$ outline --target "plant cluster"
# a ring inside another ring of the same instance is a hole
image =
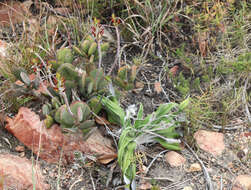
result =
[[[180,145],[180,139],[179,141],[180,134],[175,130],[179,127],[181,127],[181,123],[186,121],[184,114],[181,112],[189,105],[189,99],[185,100],[179,104],[173,103],[169,103],[160,105],[157,110],[148,116],[144,117],[142,104],[140,104],[137,115],[136,112],[135,107],[130,107],[124,112],[120,107],[120,106],[107,98],[103,98],[101,101],[105,108],[112,116],[116,118],[117,123],[122,124],[122,132],[119,139],[118,148],[118,162],[122,170],[125,182],[130,189],[133,183],[136,173],[136,160],[135,151],[141,144],[156,143],[160,143],[164,147],[171,150],[181,150]]]
[[[19,94],[26,94],[16,101],[18,105],[22,105],[33,99],[33,96],[39,97],[36,92],[41,86],[45,89],[42,93],[46,99],[43,103],[42,110],[46,127],[50,127],[55,123],[59,124],[64,130],[79,131],[87,134],[95,124],[93,115],[97,116],[103,109],[109,122],[121,126],[118,147],[118,161],[124,176],[124,180],[128,187],[132,185],[136,171],[136,152],[141,144],[158,143],[167,149],[180,150],[179,143],[180,134],[175,131],[188,117],[190,129],[187,133],[187,138],[201,126],[211,126],[215,124],[224,125],[235,110],[245,106],[246,113],[250,118],[249,103],[251,98],[250,85],[250,25],[246,23],[250,20],[249,2],[245,1],[215,1],[211,0],[203,1],[137,1],[119,0],[102,2],[82,0],[78,2],[87,8],[87,13],[91,13],[91,17],[96,17],[90,23],[90,27],[84,24],[83,18],[79,19],[75,17],[61,20],[59,29],[61,35],[56,34],[49,37],[45,30],[45,39],[36,37],[34,44],[21,44],[19,50],[12,54],[22,55],[17,62],[9,60],[8,67],[0,67],[0,74],[12,82],[17,79],[23,82],[23,85],[13,85]],[[179,96],[183,99],[191,94],[189,109],[184,109],[188,103],[188,99],[181,103],[173,103],[163,104],[154,112],[144,117],[142,104],[140,104],[136,115],[136,109],[131,107],[125,110],[120,106],[117,96],[119,90],[133,90],[139,63],[149,57],[166,62],[168,66],[172,67],[172,61],[177,62],[181,68],[179,74],[170,77],[172,85]],[[117,45],[117,53],[113,64],[107,76],[102,69],[102,59],[114,44],[104,41],[104,27],[102,23],[109,24],[111,29],[116,33]],[[134,65],[122,64],[123,52],[127,47],[135,47],[140,53],[139,59],[133,58]],[[63,47],[56,51],[62,44],[57,42],[60,35],[65,37],[68,47]],[[110,76],[114,67],[118,65],[116,75]],[[37,75],[34,79],[29,76],[32,71]],[[110,15],[110,9],[114,9],[114,13]],[[191,58],[199,57],[197,62]],[[75,1],[70,6],[75,6]],[[52,24],[49,29],[54,29]],[[183,114],[185,110],[187,118]]]
[[[89,62],[86,64],[78,67],[73,65],[74,56],[72,48],[62,48],[57,51],[56,59],[51,59],[47,61],[37,59],[32,62],[34,71],[36,75],[35,79],[31,79],[28,73],[25,69],[18,67],[11,70],[13,75],[25,85],[19,87],[25,92],[34,91],[40,87],[44,88],[44,95],[49,101],[42,106],[43,113],[46,117],[45,122],[46,127],[51,127],[54,123],[58,123],[63,128],[67,128],[73,130],[80,129],[85,133],[90,130],[90,127],[94,126],[94,121],[91,116],[91,112],[98,114],[101,109],[101,107],[96,96],[99,95],[108,95],[108,90],[109,78],[104,76],[104,74],[101,68],[97,69],[94,62]]]
[[[98,45],[94,38],[90,35],[88,35],[82,43],[81,41],[80,47],[73,46],[73,50],[79,55],[88,59],[89,59],[89,62],[93,62],[97,60],[99,56],[98,53]],[[104,56],[106,51],[107,51],[109,47],[109,43],[107,42],[103,43],[102,42],[100,49],[101,47],[101,51],[103,57]]]

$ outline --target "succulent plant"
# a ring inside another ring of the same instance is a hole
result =
[[[99,98],[95,97],[93,97],[93,99],[92,97],[88,103],[89,106],[94,113],[97,114],[101,111],[102,107],[102,105]]]
[[[80,47],[74,46],[73,45],[73,50],[78,54],[89,59],[90,62],[92,62],[98,59],[98,45],[97,43],[92,36],[88,35],[85,39],[79,46]],[[103,43],[101,43],[101,51],[103,55],[105,54],[109,47],[109,43],[107,42]]]
[[[81,80],[79,80],[79,88],[81,95],[88,98],[89,97],[91,97],[96,94],[104,94],[107,90],[108,82],[105,77],[103,71],[100,69],[95,69],[91,71],[89,72],[91,73],[84,72],[81,77]]]
[[[72,63],[73,59],[73,57],[72,50],[68,48],[62,48],[58,50],[57,53],[57,59],[59,62],[68,63]]]
[[[98,101],[94,97],[97,95],[102,95],[108,93],[108,81],[104,75],[103,70],[95,68],[94,64],[86,64],[85,70],[78,68],[73,65],[69,63],[64,63],[57,69],[56,76],[56,82],[55,87],[48,86],[47,89],[53,97],[51,100],[52,107],[59,108],[63,104],[65,104],[65,101],[61,93],[64,92],[69,103],[76,98],[76,94],[79,99],[83,98],[91,104],[92,111],[97,114],[101,110],[100,106],[93,105]],[[75,98],[73,98],[72,90],[76,91]],[[59,88],[62,87],[60,92]]]
[[[88,132],[93,125],[95,124],[93,120],[90,120],[91,112],[89,106],[85,103],[81,101],[76,101],[70,104],[70,112],[68,109],[66,104],[63,105],[59,108],[57,110],[54,116],[55,121],[60,124],[61,127],[64,128],[77,128],[81,129],[84,133]]]
[[[62,48],[58,50],[56,56],[57,60],[49,60],[48,63],[51,64],[53,69],[56,70],[63,64],[66,63],[72,63],[73,61],[73,54],[71,49],[67,48]]]
[[[136,65],[131,66],[127,65],[120,68],[119,69],[117,75],[114,79],[114,83],[120,87],[121,88],[127,90],[131,90],[134,86],[134,82],[136,77],[137,67]]]
[[[29,87],[25,89],[23,89],[25,93],[26,92],[27,92],[31,90],[32,89],[38,89],[39,85],[39,80],[37,78],[33,79],[30,78],[28,73],[27,73],[25,69],[21,68],[16,68],[12,70],[12,72],[14,76],[17,80],[19,80],[24,83],[26,87]]]
[[[52,72],[52,75],[48,75],[47,79],[51,85],[46,86],[46,91],[44,94],[51,102],[43,105],[42,112],[45,118],[44,123],[47,128],[51,127],[54,123],[58,123],[63,128],[71,128],[80,129],[84,134],[90,131],[91,127],[95,124],[94,120],[90,119],[91,115],[91,111],[98,115],[103,106],[99,100],[98,96],[101,97],[108,92],[108,80],[104,75],[102,69],[97,69],[94,64],[90,62],[86,64],[81,68],[72,64],[73,58],[71,49],[63,48],[57,51],[57,60],[47,60],[48,67],[43,68],[45,72]],[[31,80],[28,74],[25,70],[20,68],[15,70],[13,72],[17,79],[21,80],[26,85],[22,85],[28,90],[35,85],[35,80]],[[89,45],[88,45],[86,40],[82,45],[84,55],[94,57],[97,53],[97,48],[94,41],[89,38],[87,38]],[[102,44],[102,50],[106,50],[110,45]],[[80,100],[84,100],[89,103],[87,104]],[[45,70],[51,68],[53,70]]]
[[[62,64],[57,70],[57,74],[58,73],[66,80],[76,81],[79,80],[79,76],[77,71],[75,70],[75,66],[71,65],[73,64],[67,63]]]

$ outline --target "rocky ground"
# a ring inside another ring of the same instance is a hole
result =
[[[193,143],[187,141],[187,136],[182,139],[182,151],[169,151],[157,144],[151,145],[145,145],[140,148],[137,154],[137,162],[138,162],[136,179],[137,185],[137,189],[145,190],[149,189],[154,190],[202,190],[206,189],[213,190],[251,190],[251,125],[243,114],[232,119],[227,126],[214,126],[210,127],[205,126],[198,130],[193,136]],[[13,124],[11,119],[6,123],[6,114],[1,113],[0,120],[0,189],[30,189],[34,186],[38,189],[56,189],[83,190],[124,189],[122,179],[121,172],[116,160],[112,158],[110,162],[103,161],[98,162],[89,155],[72,158],[68,163],[67,156],[71,157],[73,153],[71,149],[64,152],[60,148],[53,156],[50,161],[36,157],[30,149],[34,145],[32,140],[27,144],[25,140],[20,143],[19,139],[28,139],[21,130],[18,121]],[[166,81],[161,84],[156,83],[163,68],[160,60],[155,65],[151,60],[140,69],[133,91],[126,92],[121,102],[124,107],[133,104],[137,104],[139,101],[143,103],[146,113],[150,113],[155,110],[158,105],[168,101],[168,96],[172,98],[173,94],[169,91],[170,87]],[[112,138],[108,134],[104,126],[97,122],[97,127],[101,134],[112,143]],[[60,147],[60,140],[55,140],[54,131],[52,135],[48,135],[45,139],[55,147]],[[0,7],[0,22],[10,22],[6,18],[7,13],[6,8]],[[0,44],[1,56],[5,56],[4,53],[7,41],[2,37]],[[80,146],[75,150],[81,150],[81,139],[70,139],[72,144],[77,143],[71,147]],[[26,126],[33,125],[26,122],[28,118],[24,116],[22,126],[24,131]],[[111,152],[116,149],[114,144],[104,147]],[[109,58],[103,64],[108,69],[111,64]],[[98,142],[89,142],[101,147],[105,140]],[[21,23],[17,16],[13,16],[13,22]],[[22,12],[27,12],[26,8],[22,6],[18,6]],[[17,127],[18,132],[14,132],[7,127],[13,128]],[[57,162],[52,163],[52,158],[58,158]],[[15,113],[7,113],[12,119]],[[116,130],[116,126],[111,126],[111,130]],[[36,132],[41,135],[41,130]],[[41,152],[40,156],[47,153]],[[39,123],[41,120],[33,120]],[[96,149],[90,151],[101,151]],[[4,81],[0,85],[4,85]]]

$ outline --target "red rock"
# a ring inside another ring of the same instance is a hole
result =
[[[166,152],[165,159],[166,157],[166,162],[169,164],[171,165],[169,166],[176,167],[183,165],[186,161],[186,159],[182,156],[176,152],[175,151],[171,151],[167,153]]]
[[[224,139],[224,137],[222,133],[206,131],[207,130],[198,130],[194,135],[194,137],[199,147],[200,148],[205,151],[212,154],[212,155],[216,156],[221,154],[225,148]]]
[[[102,163],[107,163],[111,161],[117,157],[116,152],[112,146],[110,140],[103,137],[98,130],[94,131],[85,141],[81,133],[77,134],[63,134],[60,127],[55,124],[51,128],[47,129],[43,124],[38,115],[37,115],[29,109],[21,106],[17,115],[13,119],[9,118],[6,119],[7,121],[6,129],[14,135],[20,141],[37,155],[44,160],[51,163],[56,163],[60,160],[61,154],[62,149],[63,151],[61,159],[63,163],[73,162],[74,155],[74,151],[80,151],[87,154],[96,156],[98,160]]]
[[[35,179],[36,185],[37,186],[35,186],[37,190],[45,190],[50,189],[49,185],[44,183],[44,178],[41,173],[40,168],[38,165],[32,165],[32,162],[25,158],[20,158],[20,157],[8,154],[0,154],[0,182],[2,178],[3,180],[2,188],[0,183],[0,189],[9,189],[28,190],[32,190],[33,188],[33,183]],[[34,174],[32,172],[33,170]]]
[[[232,190],[251,190],[251,176],[249,175],[240,175],[235,179],[234,184]]]
[[[251,132],[247,132],[243,133],[243,136],[247,137],[251,137]]]

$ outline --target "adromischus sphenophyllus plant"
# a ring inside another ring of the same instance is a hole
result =
[[[180,134],[175,130],[180,127],[182,122],[185,122],[185,118],[183,112],[184,108],[189,104],[189,98],[188,98],[179,104],[172,102],[160,105],[156,111],[150,114],[145,117],[143,115],[143,108],[142,104],[140,104],[137,115],[134,108],[130,107],[124,112],[122,108],[118,104],[107,98],[102,98],[101,101],[108,113],[113,114],[118,118],[119,123],[118,124],[122,125],[122,131],[119,139],[118,148],[118,162],[122,170],[124,181],[126,184],[126,188],[134,190],[136,187],[134,178],[136,174],[136,158],[135,151],[139,145],[147,143],[160,143],[164,147],[171,150],[180,150],[180,139],[179,141]]]

